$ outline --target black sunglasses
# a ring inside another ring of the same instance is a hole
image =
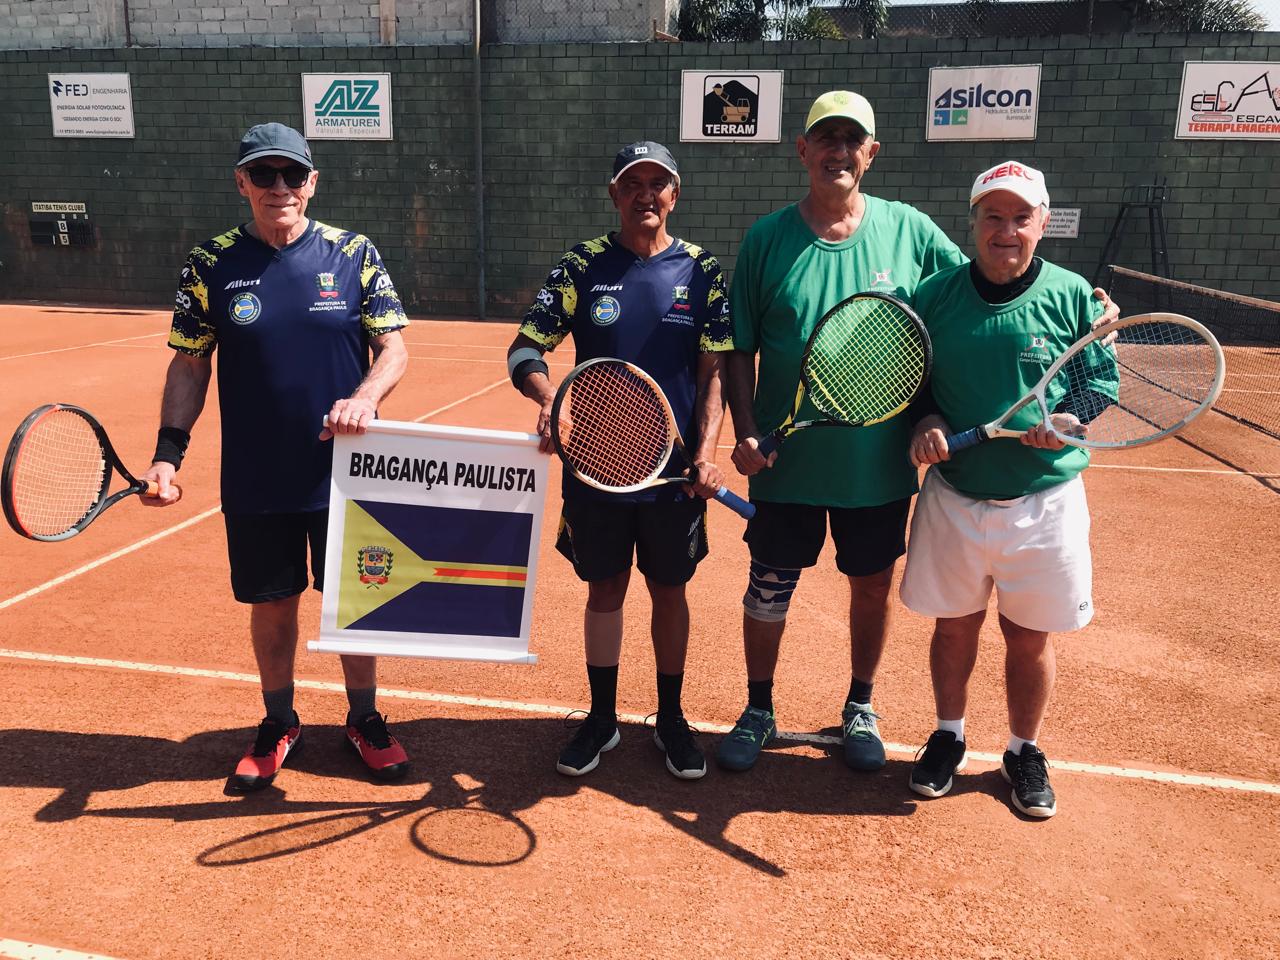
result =
[[[301,188],[306,182],[311,172],[310,168],[297,164],[281,168],[275,168],[268,166],[253,166],[245,168],[245,173],[256,188],[269,188],[275,186],[277,175],[283,176],[285,185],[292,189]]]

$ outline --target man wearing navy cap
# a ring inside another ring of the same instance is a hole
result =
[[[167,371],[156,454],[144,477],[159,483],[159,497],[146,502],[166,506],[179,498],[173,482],[205,400],[217,349],[221,428],[221,491],[234,597],[251,606],[250,629],[266,710],[255,740],[239,762],[228,784],[233,791],[258,790],[271,782],[292,751],[300,747],[301,725],[293,706],[293,678],[300,597],[308,585],[308,561],[316,590],[322,586],[332,448],[324,441],[336,433],[362,433],[405,370],[407,355],[400,331],[408,322],[376,248],[365,236],[322,224],[304,215],[320,178],[304,136],[281,123],[252,126],[242,138],[234,173],[237,190],[250,203],[251,220],[191,250],[181,273],[169,341],[174,354]],[[350,709],[346,725],[347,741],[378,780],[398,779],[407,771],[408,759],[375,707],[376,662],[373,657],[342,656]]]
[[[515,387],[540,406],[537,425],[544,452],[551,449],[550,415],[555,393],[543,355],[573,333],[577,363],[603,356],[631,361],[657,379],[668,399],[696,466],[689,478],[694,497],[678,484],[627,495],[600,493],[564,473],[562,518],[557,547],[588,587],[583,633],[592,709],[558,758],[557,770],[572,777],[589,773],[620,740],[616,717],[616,692],[623,628],[623,607],[634,554],[652,600],[651,636],[656,657],[658,706],[654,739],[673,775],[683,779],[700,779],[707,769],[679,705],[690,624],[684,587],[707,552],[705,504],[723,482],[714,455],[723,416],[721,385],[724,354],[732,345],[724,282],[718,262],[704,250],[667,233],[667,220],[680,195],[680,180],[676,161],[664,145],[646,140],[625,146],[615,157],[608,191],[620,218],[617,231],[573,246],[549,274],[508,350],[509,370]]]

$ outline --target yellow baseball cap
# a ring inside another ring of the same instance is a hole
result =
[[[875,123],[874,112],[868,100],[859,94],[850,91],[836,90],[823,94],[815,100],[809,111],[805,125],[806,134],[819,122],[832,118],[844,118],[857,122],[873,139],[875,135]]]

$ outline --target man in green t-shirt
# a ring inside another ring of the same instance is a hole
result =
[[[727,387],[737,441],[732,461],[750,479],[751,499],[758,509],[745,534],[752,560],[744,608],[744,644],[748,676],[748,705],[732,732],[718,745],[717,760],[725,769],[749,770],[763,746],[777,736],[771,688],[788,606],[802,569],[816,564],[830,522],[837,567],[851,582],[851,683],[842,714],[845,761],[854,769],[874,771],[885,764],[885,754],[871,702],[872,681],[888,635],[890,586],[896,561],[905,551],[905,523],[918,475],[905,456],[910,430],[905,417],[857,430],[808,430],[792,435],[780,453],[766,460],[757,449],[761,433],[777,426],[789,411],[798,382],[804,343],[828,309],[855,293],[874,289],[909,299],[922,278],[966,261],[962,252],[927,216],[907,205],[865,195],[859,186],[879,150],[872,106],[856,92],[832,91],[814,101],[796,147],[810,187],[804,199],[758,221],[747,233],[739,253],[730,298],[734,324],[734,351],[729,355]]]
[[[938,411],[919,420],[910,443],[912,463],[931,466],[917,502],[901,595],[906,607],[936,619],[930,661],[938,721],[910,777],[911,790],[928,797],[945,796],[965,761],[964,720],[968,687],[992,588],[996,589],[1000,627],[1006,642],[1005,667],[1010,738],[1001,767],[1017,810],[1045,819],[1057,811],[1044,753],[1035,745],[1054,681],[1054,651],[1049,631],[1075,630],[1092,618],[1089,516],[1080,473],[1089,463],[1088,450],[1066,445],[1042,423],[1035,404],[1021,410],[1006,426],[1030,431],[1018,443],[1002,438],[950,455],[946,434],[995,419],[1035,386],[1054,359],[1088,332],[1102,311],[1084,278],[1033,256],[1049,217],[1049,198],[1041,172],[1010,160],[980,174],[971,189],[970,223],[975,245],[975,261],[937,273],[919,286],[914,302],[933,339],[935,360],[930,388]],[[1109,350],[1098,350],[1110,362],[1089,369],[1089,403],[1071,396],[1049,397],[1053,426],[1061,433],[1077,431],[1115,395],[1117,372]]]

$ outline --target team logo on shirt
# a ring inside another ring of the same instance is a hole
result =
[[[231,299],[228,312],[231,320],[239,325],[247,325],[255,321],[260,315],[262,307],[260,301],[256,295],[247,292],[238,294]]]
[[[393,552],[387,547],[370,545],[358,549],[356,567],[360,582],[366,584],[367,588],[378,589],[389,580],[393,562]]]
[[[674,309],[685,311],[690,310],[691,306],[689,300],[689,287],[686,285],[678,285],[673,287],[673,305]]]
[[[609,295],[598,299],[593,304],[591,310],[591,316],[594,323],[599,326],[607,326],[612,324],[619,318],[621,311],[619,301]]]
[[[891,282],[890,278],[891,270],[886,270],[884,271],[874,271],[876,284],[890,284]]]
[[[340,295],[336,283],[334,273],[319,273],[316,277],[316,284],[321,298],[336,298]]]
[[[1019,361],[1043,364],[1051,362],[1052,359],[1048,351],[1048,345],[1047,338],[1042,335],[1031,335],[1029,346],[1021,351],[1019,355]]]

